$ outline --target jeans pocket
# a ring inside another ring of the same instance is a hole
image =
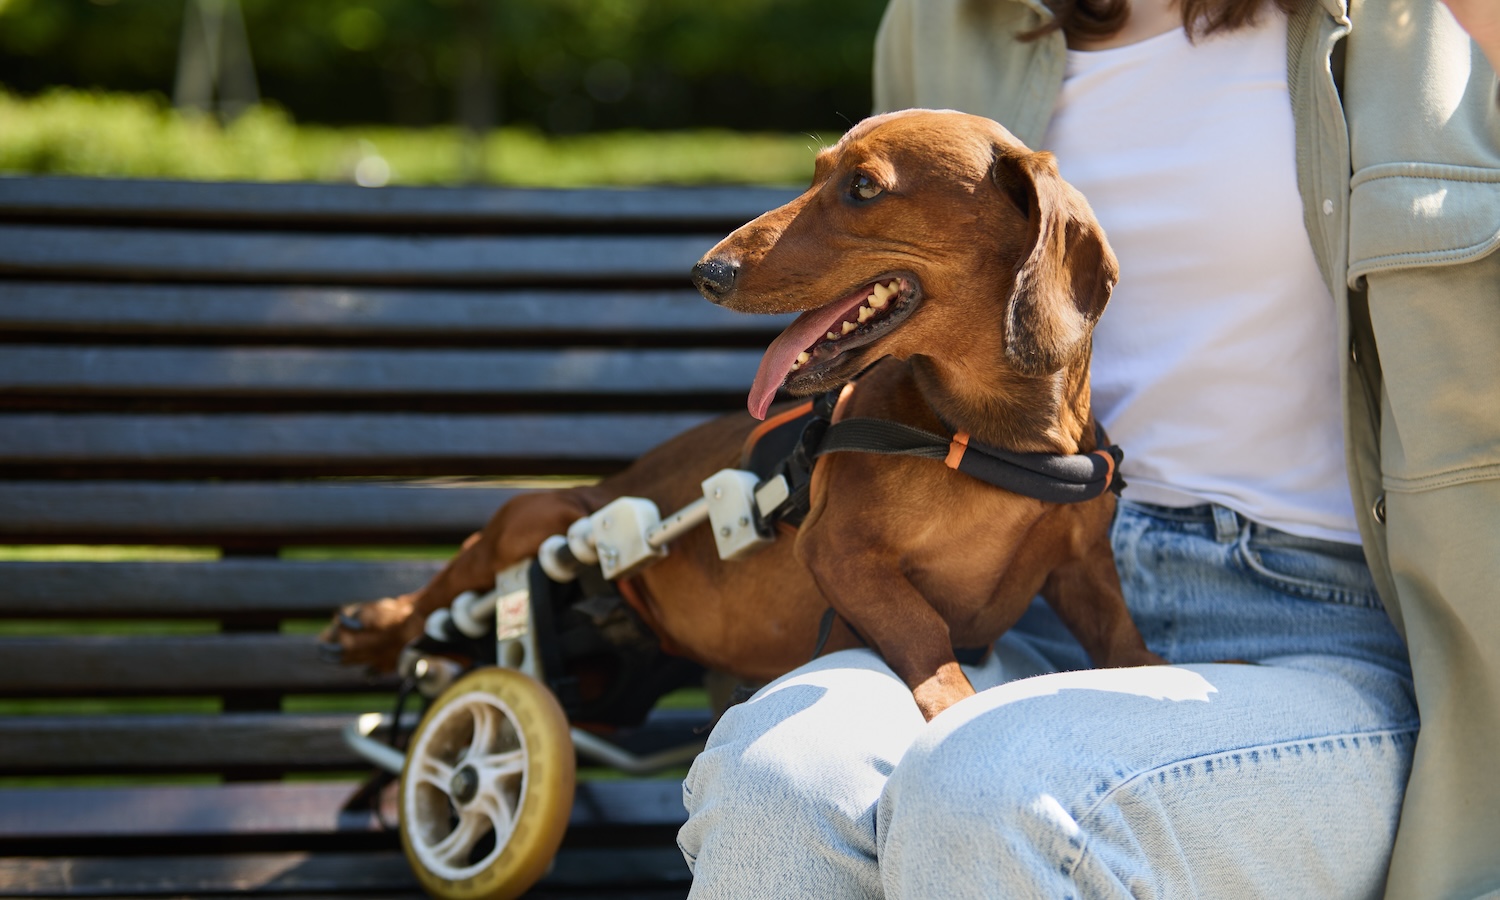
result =
[[[1252,523],[1242,531],[1236,550],[1237,561],[1247,575],[1280,592],[1305,599],[1375,609],[1383,608],[1361,546],[1301,537]]]

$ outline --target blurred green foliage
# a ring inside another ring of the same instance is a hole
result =
[[[839,131],[868,112],[872,39],[884,5],[882,0],[734,0],[724,3],[677,0],[240,0],[261,93],[304,122],[424,125],[454,121],[462,86],[478,77],[491,113],[499,124],[528,124],[552,134],[624,128],[668,129],[703,127],[787,131]],[[28,95],[53,85],[172,93],[185,0],[0,0],[0,83]]]
[[[276,107],[261,104],[224,127],[211,117],[178,113],[161,96],[52,89],[31,99],[0,91],[0,173],[236,180],[362,181],[367,184],[439,184],[472,181],[473,138],[457,127],[400,128],[392,126],[302,126]],[[529,127],[506,127],[484,134],[479,181],[495,184],[571,187],[576,186],[710,183],[800,185],[810,180],[814,152],[827,138],[802,134],[749,134],[710,129],[657,132],[637,131],[549,136]]]

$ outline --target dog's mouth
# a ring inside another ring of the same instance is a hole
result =
[[[763,419],[778,389],[785,383],[807,384],[816,382],[843,354],[878,340],[905,320],[920,304],[920,289],[914,277],[893,273],[871,282],[841,300],[803,313],[769,346],[762,359],[748,398],[749,411],[758,419]]]

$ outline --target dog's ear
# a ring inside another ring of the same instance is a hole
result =
[[[1118,263],[1084,197],[1060,177],[1053,155],[1045,152],[1017,154],[1014,148],[998,148],[991,173],[997,188],[1017,206],[1030,225],[1030,250],[1018,264],[1006,315],[1005,349],[1009,362],[1023,374],[1040,375],[1057,371],[1088,351],[1092,328],[1105,307],[1118,277]]]

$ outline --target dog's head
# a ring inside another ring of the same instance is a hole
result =
[[[1091,331],[1117,280],[1117,263],[1085,199],[1060,177],[1051,154],[1030,151],[993,120],[951,111],[907,110],[866,119],[817,156],[812,186],[795,200],[752,221],[725,238],[695,265],[692,279],[707,299],[735,310],[759,313],[803,313],[766,351],[749,397],[750,412],[761,418],[779,387],[801,395],[838,386],[881,357],[935,356],[950,360],[985,356],[982,372],[1001,365],[1022,376],[1043,376],[1088,359]]]

